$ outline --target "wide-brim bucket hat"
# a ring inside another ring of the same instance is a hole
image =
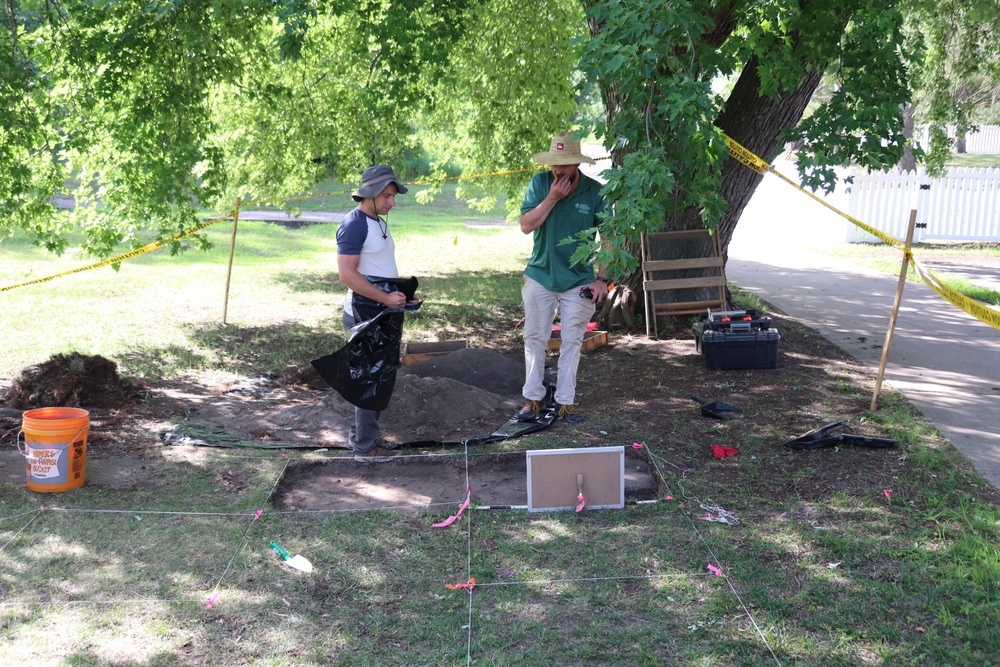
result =
[[[560,131],[553,137],[549,151],[535,154],[531,159],[536,163],[550,166],[569,165],[585,163],[590,164],[597,164],[594,159],[582,154],[580,142],[576,139],[571,131]]]
[[[381,164],[367,168],[362,174],[360,188],[351,196],[354,200],[359,202],[365,199],[373,198],[379,195],[389,183],[395,183],[399,194],[405,194],[408,190],[399,180],[390,166]]]

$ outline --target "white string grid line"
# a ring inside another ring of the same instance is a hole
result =
[[[37,509],[30,512],[34,514],[28,522],[21,527],[15,534],[11,536],[9,540],[0,547],[0,553],[2,553],[11,542],[15,540],[19,535],[39,517],[41,513],[41,509]],[[20,515],[23,516],[24,512]]]
[[[262,507],[249,512],[208,512],[63,508],[44,505],[38,508],[0,519],[0,521],[30,514],[35,514],[11,539],[0,548],[0,553],[44,511],[87,513],[155,514],[189,516],[229,516],[253,518],[215,585],[209,600],[213,602],[220,587],[236,559],[247,543]],[[475,586],[484,588],[517,585],[527,586],[560,583],[578,583],[620,580],[641,580],[683,577],[708,577],[709,573],[696,573],[682,574],[673,573],[653,575],[629,575],[610,577],[589,577],[503,582],[477,582]],[[683,515],[710,555],[713,562],[720,567],[724,580],[777,665],[781,665],[773,649],[712,549],[689,512],[682,510]],[[399,509],[406,510],[455,505],[448,502],[335,510],[267,511],[268,514],[290,515],[295,514],[335,514]],[[654,454],[648,446],[644,445],[658,477],[669,494],[673,493],[659,464],[665,464],[677,469],[680,474],[677,482],[684,499],[696,500],[683,490],[683,475],[693,469],[684,469]],[[444,458],[464,456],[466,489],[471,487],[468,445],[463,439],[463,452],[396,456],[394,460],[410,458]],[[2,602],[0,607],[31,605],[107,604],[113,601],[86,601]],[[471,665],[472,643],[473,589],[466,590],[469,600],[467,623],[467,664]],[[470,514],[466,521],[467,531],[467,580],[472,578],[472,523]],[[280,454],[287,461],[272,485],[264,504],[270,500],[293,458]],[[322,462],[354,461],[350,456],[321,457]],[[191,600],[173,600],[153,599],[162,603],[202,604]],[[145,597],[127,600],[117,599],[113,603],[134,602],[149,602]],[[226,458],[277,458],[273,456],[253,456],[231,455]]]
[[[721,571],[723,577],[728,587],[740,605],[750,622],[768,650],[775,663],[780,667],[781,664],[772,646],[754,618],[753,614],[747,606],[727,574],[728,570],[721,562],[692,517],[690,512],[682,508],[682,512],[691,527],[710,555],[712,560]],[[669,495],[673,495],[666,478],[659,467],[658,460],[679,470],[681,475],[678,479],[678,485],[684,498],[689,498],[684,490],[682,476],[691,469],[683,469],[661,457],[656,456],[649,447],[644,445],[645,449],[648,453],[657,475],[667,489]],[[701,508],[707,509],[697,498],[691,497],[692,501],[698,501]]]
[[[468,589],[467,650],[467,665],[471,665],[472,645],[472,629],[473,603],[472,590]],[[466,581],[471,581],[472,571],[472,527],[471,512],[466,520],[467,532],[467,577]],[[465,463],[465,469],[466,487],[471,497],[471,482],[469,471],[468,442],[464,439],[463,444]]]
[[[211,606],[217,597],[219,589],[225,577],[231,568],[233,563],[248,541],[250,534],[253,530],[261,513],[269,502],[288,467],[294,459],[288,457],[285,464],[280,472],[275,479],[269,492],[262,505],[255,514],[254,518],[250,522],[244,535],[240,542],[234,550],[233,554],[223,571],[210,595],[208,604]]]

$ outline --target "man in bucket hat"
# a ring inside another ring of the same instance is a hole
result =
[[[362,172],[360,188],[351,196],[359,205],[344,218],[337,231],[338,262],[339,278],[349,289],[344,302],[344,326],[349,330],[355,325],[370,320],[386,308],[405,308],[408,297],[401,291],[384,291],[373,283],[399,278],[395,257],[394,243],[387,221],[383,218],[395,205],[395,195],[407,193],[407,189],[399,180],[390,166],[376,164]],[[380,412],[356,407],[354,423],[348,437],[357,462],[375,463],[391,460],[397,453],[378,445],[380,430],[378,422]]]
[[[546,394],[544,376],[546,353],[557,309],[561,326],[561,340],[555,396],[557,415],[570,422],[580,422],[584,419],[575,407],[576,375],[586,328],[598,304],[607,297],[608,289],[603,266],[598,266],[596,275],[592,266],[584,264],[571,265],[571,258],[579,243],[560,245],[563,240],[574,238],[581,231],[596,231],[598,215],[605,209],[599,183],[580,172],[580,163],[595,164],[594,160],[581,153],[580,144],[571,131],[559,131],[552,140],[550,150],[533,156],[532,161],[552,167],[549,171],[536,175],[529,184],[521,208],[520,227],[523,233],[534,235],[533,250],[524,273],[522,296],[525,309],[524,340],[526,377],[522,392],[527,402],[517,417],[525,421],[538,420]]]

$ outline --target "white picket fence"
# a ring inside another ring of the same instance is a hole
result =
[[[977,131],[966,135],[966,154],[1000,153],[1000,125],[981,125]],[[914,135],[914,140],[919,146],[927,147],[929,143],[929,129],[925,126],[916,128]],[[948,126],[948,136],[954,140],[956,135],[954,126]]]
[[[848,213],[853,217],[904,242],[911,209],[917,209],[917,225],[913,241],[1000,241],[1000,168],[951,168],[943,178],[929,178],[922,167],[915,173],[894,171],[869,173],[852,170],[854,181],[848,197]],[[878,239],[848,222],[846,240],[850,242],[879,243]]]

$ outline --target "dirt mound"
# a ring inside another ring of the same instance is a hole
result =
[[[447,377],[422,377],[411,375],[398,376],[392,401],[382,416],[381,423],[384,431],[393,433],[400,442],[409,439],[447,439],[490,432],[515,413],[519,403],[512,398]]]
[[[472,386],[450,378],[422,377],[411,375],[399,375],[391,402],[381,416],[380,423],[383,438],[392,444],[418,440],[442,440],[491,432],[515,411],[518,404],[515,399]],[[218,415],[204,418],[255,438],[265,434],[269,442],[286,442],[300,446],[305,443],[337,447],[347,447],[347,430],[354,420],[354,407],[331,390],[318,400],[306,400],[252,417],[244,411],[222,418]]]
[[[519,395],[524,381],[524,364],[492,350],[472,348],[466,348],[400,368],[400,376],[413,375],[422,377],[448,378],[500,395]]]
[[[41,364],[25,368],[14,382],[6,398],[7,403],[18,409],[31,409],[45,407],[93,407],[117,409],[134,403],[143,391],[142,385],[120,377],[115,363],[99,355],[85,356],[75,352],[68,355],[58,354]]]

